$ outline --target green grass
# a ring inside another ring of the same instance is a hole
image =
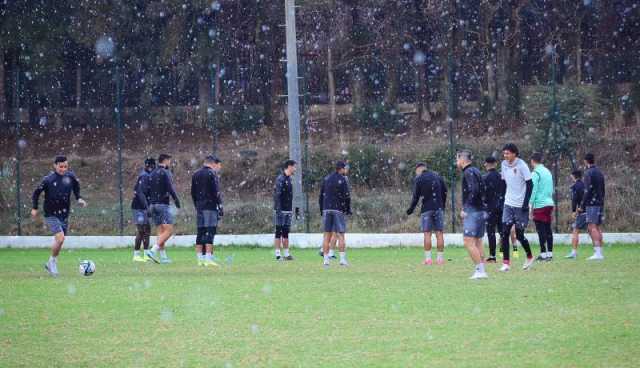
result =
[[[471,267],[463,248],[446,250],[451,261],[444,267],[421,267],[422,250],[401,248],[354,250],[349,252],[352,267],[323,269],[315,250],[295,250],[296,262],[276,263],[267,249],[224,248],[217,254],[227,261],[219,270],[195,268],[193,251],[173,248],[168,252],[175,262],[170,265],[132,264],[130,250],[66,250],[60,257],[61,278],[53,279],[45,275],[42,264],[47,257],[47,250],[0,250],[0,367],[78,366],[119,367],[253,367],[257,366],[396,367],[634,367],[640,357],[640,294],[639,246],[616,246],[605,249],[605,262],[589,264],[585,259],[591,252],[583,248],[578,261],[558,259],[550,264],[537,264],[529,273],[515,268],[508,274],[499,274],[495,265],[489,266],[490,280],[470,281]],[[93,259],[98,269],[93,277],[80,277],[76,267],[79,259]],[[560,246],[556,253],[559,259],[568,250]]]

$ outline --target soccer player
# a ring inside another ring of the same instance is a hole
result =
[[[587,228],[586,213],[578,213],[578,207],[582,204],[585,188],[582,178],[583,174],[581,170],[574,170],[570,176],[574,183],[570,188],[571,194],[571,205],[574,221],[572,225],[572,251],[564,258],[573,259],[577,259],[577,250],[579,243],[579,236],[580,230],[586,230]]]
[[[324,266],[329,266],[330,262],[329,249],[332,236],[337,238],[340,259],[339,263],[343,266],[347,266],[345,236],[347,224],[347,216],[351,215],[351,201],[349,184],[346,176],[348,172],[348,168],[345,162],[337,161],[335,168],[335,172],[325,177],[322,183],[319,198],[319,205],[323,220],[323,262]]]
[[[337,237],[333,236],[331,237],[330,244],[329,257],[332,259],[336,259],[335,252],[337,245]],[[318,253],[322,258],[324,255],[323,248],[322,244]]]
[[[284,164],[283,171],[276,179],[273,196],[274,206],[274,215],[275,237],[274,243],[276,260],[285,260],[290,261],[294,259],[289,250],[289,235],[293,211],[293,189],[291,179],[296,170],[296,162],[293,160],[287,160]],[[281,248],[284,248],[284,255],[281,254]]]
[[[210,155],[205,158],[203,167],[198,170],[192,175],[191,192],[191,196],[196,210],[197,224],[196,250],[198,265],[209,267],[216,267],[219,265],[213,260],[214,240],[220,218],[224,216],[223,204],[218,174],[222,167],[222,161],[216,156]]]
[[[434,172],[427,169],[426,163],[421,162],[416,165],[415,169],[416,177],[414,181],[413,195],[410,207],[406,212],[408,216],[412,214],[421,198],[422,198],[421,216],[421,228],[424,235],[424,250],[425,256],[424,265],[432,265],[432,258],[431,254],[432,246],[432,237],[435,232],[437,244],[437,258],[436,262],[439,266],[444,264],[444,239],[443,235],[444,223],[444,208],[446,201],[447,191],[445,183],[441,176]]]
[[[553,198],[554,191],[552,173],[542,164],[542,153],[536,152],[531,157],[531,164],[533,171],[531,175],[533,187],[530,202],[530,207],[532,210],[531,217],[534,221],[539,240],[540,248],[540,253],[536,260],[541,261],[551,261],[553,258],[553,246],[552,217],[555,204]]]
[[[529,203],[533,187],[530,170],[525,162],[519,158],[519,150],[515,144],[509,143],[504,146],[503,151],[504,160],[501,164],[501,175],[506,185],[505,202],[503,210],[502,227],[503,232],[501,237],[503,256],[503,264],[500,270],[502,272],[506,272],[510,270],[509,240],[511,228],[515,225],[516,236],[518,240],[522,245],[526,253],[527,259],[523,266],[523,270],[528,270],[532,265],[534,260],[529,243],[524,234],[524,232],[528,225],[529,217]]]
[[[134,247],[133,262],[147,262],[148,258],[146,254],[149,248],[151,229],[149,218],[149,208],[148,199],[145,195],[145,189],[149,184],[150,173],[156,168],[156,161],[152,158],[147,158],[144,163],[145,167],[139,175],[134,188],[134,196],[131,205],[133,216],[133,222],[136,226],[137,230]],[[143,244],[144,252],[141,256],[140,249]]]
[[[475,266],[475,272],[469,279],[483,279],[488,277],[485,268],[483,257],[483,251],[482,238],[484,237],[486,216],[485,205],[483,198],[485,189],[482,177],[480,171],[472,165],[472,153],[468,150],[462,150],[457,153],[456,160],[457,167],[461,170],[463,175],[462,182],[462,203],[463,209],[460,214],[463,221],[463,227],[464,245],[468,252]]]
[[[34,219],[38,216],[38,204],[40,195],[44,192],[44,217],[54,238],[53,244],[51,250],[51,255],[48,262],[43,265],[50,275],[54,277],[58,276],[57,259],[63,245],[68,228],[68,219],[70,211],[70,200],[72,191],[77,201],[83,208],[88,205],[80,195],[80,187],[79,182],[74,173],[68,170],[69,166],[66,156],[56,156],[54,160],[54,171],[45,176],[33,193],[32,198],[32,206],[31,215]]]
[[[587,153],[584,158],[584,162],[587,168],[584,174],[584,182],[585,190],[582,203],[578,209],[578,213],[586,213],[587,230],[592,240],[594,248],[594,254],[587,260],[605,260],[602,251],[602,245],[603,239],[602,232],[600,227],[603,222],[605,193],[605,179],[603,174],[599,168],[595,165],[595,156],[591,153]]]
[[[149,200],[151,216],[157,228],[157,242],[147,254],[154,262],[159,263],[167,264],[171,262],[166,253],[165,246],[166,241],[172,236],[175,219],[175,212],[170,207],[170,200],[173,199],[176,208],[180,209],[180,202],[174,187],[172,175],[169,169],[171,162],[171,156],[167,154],[160,154],[157,162],[158,166],[150,175],[149,182],[145,194]],[[158,261],[158,251],[160,256]]]
[[[487,234],[489,245],[489,256],[485,262],[488,263],[496,263],[496,248],[497,244],[496,237],[496,232],[502,235],[501,223],[502,225],[502,212],[504,204],[504,198],[506,189],[505,184],[497,170],[497,160],[492,156],[488,156],[485,160],[484,167],[487,172],[483,178],[485,185],[486,193],[485,191],[487,210]]]

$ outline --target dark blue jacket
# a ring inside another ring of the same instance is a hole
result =
[[[413,213],[421,197],[422,199],[422,204],[421,213],[440,209],[444,209],[447,195],[447,189],[444,181],[441,176],[432,171],[426,170],[414,180],[414,184],[412,201],[409,209],[407,212],[408,214]]]
[[[335,210],[340,211],[346,214],[351,214],[351,205],[350,190],[348,180],[346,177],[336,172],[335,172],[323,178],[319,199],[319,206],[321,211],[328,210]]]
[[[572,212],[576,212],[577,208],[581,206],[583,201],[585,190],[585,186],[582,180],[577,180],[571,187],[571,204]]]
[[[480,211],[485,210],[484,195],[484,185],[481,173],[477,168],[469,165],[463,169],[462,188],[462,200],[463,208],[471,208]]]
[[[70,200],[71,192],[73,192],[77,200],[81,198],[79,182],[74,173],[68,170],[64,175],[60,175],[55,172],[52,172],[44,177],[42,181],[35,190],[32,196],[32,208],[37,210],[40,195],[43,191],[45,193],[44,208],[45,217],[57,217],[61,219],[65,219],[69,216],[70,206]]]
[[[148,208],[149,202],[148,198],[145,195],[146,189],[149,185],[150,171],[142,170],[137,179],[136,183],[134,187],[134,196],[132,200],[131,208],[135,210],[144,210]]]
[[[594,165],[587,169],[584,174],[584,180],[585,192],[581,208],[584,210],[590,206],[604,206],[605,192],[605,179],[603,174],[598,167]]]
[[[292,211],[293,193],[291,178],[283,173],[279,175],[276,179],[273,196],[274,206],[274,210],[279,211]]]
[[[220,190],[220,185],[218,176],[214,170],[205,166],[196,171],[192,176],[191,193],[192,199],[197,210],[218,210],[220,205],[222,207],[222,198]]]
[[[495,169],[491,169],[485,175],[483,179],[485,186],[485,198],[487,210],[494,212],[502,211],[504,205],[506,189],[506,184],[504,180],[502,180],[500,173]]]
[[[166,168],[162,166],[158,166],[155,170],[151,172],[149,179],[149,184],[145,189],[145,195],[151,205],[156,204],[163,204],[170,205],[170,199],[173,198],[176,207],[180,207],[180,202],[177,196],[173,183],[171,172]]]

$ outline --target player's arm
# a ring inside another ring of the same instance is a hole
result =
[[[72,180],[72,189],[75,197],[77,201],[81,206],[86,207],[87,204],[85,200],[81,197],[80,192],[80,185],[79,181],[76,176],[72,174],[71,176]]]
[[[192,176],[192,179],[190,191],[191,197],[195,207],[196,203],[197,195],[196,197],[197,191],[197,181],[195,176],[196,175]]]
[[[39,198],[41,194],[46,188],[48,184],[48,183],[45,177],[38,186],[37,186],[32,195],[32,209],[31,214],[33,217],[37,216],[39,204]]]
[[[273,197],[274,203],[274,210],[278,212],[279,211],[281,211],[281,201],[283,190],[283,186],[284,182],[280,176],[279,175],[276,179],[276,183],[275,184]]]
[[[134,193],[138,201],[142,203],[145,209],[149,208],[148,202],[143,190],[145,183],[144,183],[146,176],[141,176],[143,177],[139,178],[138,184],[134,189],[135,193]]]
[[[446,203],[448,191],[445,183],[441,176],[440,178],[441,192],[443,207],[443,209],[446,208]]]
[[[584,182],[584,192],[583,196],[582,201],[578,210],[580,212],[584,212],[592,194],[591,181],[591,174],[588,170],[585,176],[584,174],[583,184]]]
[[[173,199],[176,207],[179,208],[181,207],[180,201],[177,195],[173,182],[171,174],[167,172],[167,177],[166,175],[165,180],[167,180],[167,186],[169,189],[169,193]]]
[[[347,180],[346,179],[343,183],[343,188],[344,202],[347,216],[352,214],[351,205],[350,188]]]
[[[411,215],[414,211],[419,201],[420,197],[418,185],[417,181],[414,181],[413,190],[412,200],[409,208],[406,212],[407,215]]]
[[[531,179],[527,180],[526,180],[525,184],[526,186],[525,197],[523,203],[523,210],[526,210],[528,213],[529,208],[529,204],[531,199],[531,197],[533,190],[533,183]]]
[[[532,191],[530,199],[531,200],[525,203],[529,203],[529,207],[533,207],[533,204],[536,199],[539,192],[539,190],[540,184],[539,186],[540,177],[538,173],[534,171],[532,174],[532,180],[531,178],[532,184]]]
[[[323,201],[325,193],[324,180],[322,182],[320,191],[319,196],[319,206],[320,212],[322,215],[323,207]]]

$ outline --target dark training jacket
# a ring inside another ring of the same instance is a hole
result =
[[[583,210],[590,206],[604,206],[605,192],[605,179],[603,174],[598,167],[594,165],[587,169],[584,174],[584,179],[585,193],[583,198],[583,202],[581,207]]]
[[[274,209],[276,211],[292,211],[293,193],[291,178],[283,173],[279,175],[276,179],[273,195]]]
[[[572,212],[576,212],[577,208],[581,206],[583,201],[585,190],[585,186],[582,180],[578,180],[570,187],[571,191],[571,204]]]
[[[134,187],[134,196],[131,203],[131,208],[135,210],[146,210],[149,205],[149,199],[145,195],[146,189],[149,185],[150,171],[143,170],[138,177],[136,183]]]
[[[444,209],[447,196],[447,189],[444,181],[441,176],[432,171],[426,170],[414,180],[414,184],[412,201],[409,209],[407,213],[413,213],[421,197],[422,201],[421,213],[440,209]]]
[[[220,205],[222,207],[222,197],[220,191],[220,185],[218,176],[213,169],[205,166],[196,171],[192,176],[191,195],[194,205],[197,210],[218,210]]]
[[[485,186],[485,198],[487,209],[488,211],[497,212],[502,211],[504,205],[506,190],[506,185],[504,180],[502,180],[500,173],[495,169],[490,169],[483,178]]]
[[[181,206],[174,187],[171,172],[166,168],[162,166],[158,166],[155,170],[150,173],[149,184],[145,189],[146,190],[145,195],[148,199],[150,204],[163,204],[170,205],[170,200],[172,197],[177,208]]]
[[[484,185],[481,173],[477,168],[469,165],[463,169],[462,188],[462,198],[463,208],[472,208],[479,211],[485,210],[485,205],[483,197],[484,195]]]
[[[81,198],[79,182],[74,173],[69,171],[63,175],[59,175],[55,171],[45,176],[33,193],[32,198],[32,208],[37,210],[40,195],[43,191],[45,195],[44,204],[44,211],[45,217],[57,217],[61,219],[65,219],[69,216],[70,206],[70,198],[72,191],[78,201]]]
[[[351,207],[350,190],[347,178],[339,173],[335,172],[323,178],[323,180],[319,197],[319,206],[321,211],[328,210],[335,210],[340,211],[346,214],[351,214]]]

